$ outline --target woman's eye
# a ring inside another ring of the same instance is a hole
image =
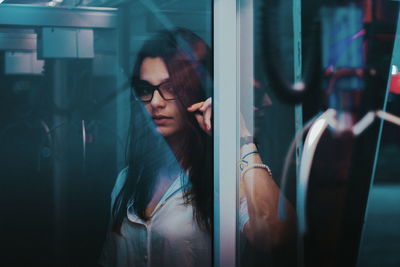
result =
[[[163,89],[169,92],[174,92],[174,90],[171,84],[166,84]]]
[[[143,87],[144,88],[140,88],[142,89],[140,90],[142,95],[148,95],[152,93],[152,89],[151,88]]]

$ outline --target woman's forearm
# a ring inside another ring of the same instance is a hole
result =
[[[264,250],[272,250],[284,247],[294,234],[295,226],[295,219],[294,210],[291,204],[285,200],[285,206],[286,213],[285,220],[280,220],[278,213],[279,199],[280,191],[267,169],[258,167],[252,168],[246,171],[241,179],[241,197],[246,197],[248,206],[249,220],[244,229],[244,233],[252,244]],[[248,166],[255,164],[263,164],[263,163],[258,153],[253,153],[245,157]],[[241,155],[242,157],[250,152],[258,150],[254,144],[246,144],[241,149]]]

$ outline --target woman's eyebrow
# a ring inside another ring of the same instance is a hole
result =
[[[169,82],[170,82],[170,78],[166,78],[162,80],[161,81],[161,82],[154,86],[159,86],[164,83]]]
[[[168,78],[166,78],[162,80],[161,81],[158,85],[155,86],[157,86],[163,83],[171,81],[170,80],[169,76]],[[149,84],[152,85],[148,80],[138,79],[139,82],[144,82]]]
[[[163,79],[160,84],[166,82],[170,81],[170,80],[169,76],[168,78]]]

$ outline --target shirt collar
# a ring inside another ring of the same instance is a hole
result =
[[[191,186],[188,176],[188,172],[185,172],[185,174],[182,170],[180,173],[164,194],[157,205],[152,214],[152,215],[156,212],[160,205],[176,194],[184,191],[190,188]],[[134,203],[132,199],[128,201],[127,208],[127,216],[130,221],[144,224],[144,221],[137,216],[134,210]]]

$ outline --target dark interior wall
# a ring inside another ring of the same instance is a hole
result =
[[[116,147],[118,143],[115,127],[115,100],[100,107],[95,104],[111,94],[115,87],[115,79],[105,76],[99,77],[92,74],[92,60],[56,59],[58,60],[46,60],[43,75],[4,75],[4,68],[0,73],[0,104],[1,108],[0,127],[0,160],[1,232],[2,263],[11,266],[27,266],[32,264],[46,266],[94,266],[102,245],[109,216],[109,196],[116,173]],[[84,121],[86,138],[84,150],[82,121]]]

